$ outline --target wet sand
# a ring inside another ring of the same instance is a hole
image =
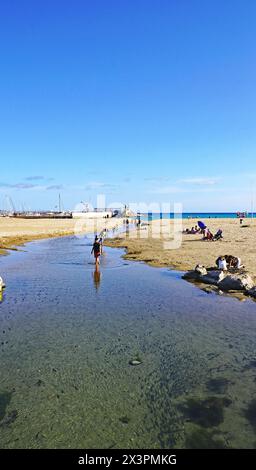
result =
[[[126,248],[126,253],[125,258],[131,260],[144,261],[152,266],[161,267],[170,267],[177,270],[184,271],[192,269],[198,264],[202,264],[208,267],[214,266],[218,256],[228,254],[235,256],[240,257],[245,267],[256,280],[256,253],[255,249],[256,233],[256,219],[250,219],[244,220],[242,227],[238,219],[205,219],[205,223],[214,235],[220,227],[223,231],[224,240],[213,242],[203,241],[201,234],[182,234],[182,242],[180,247],[176,249],[165,249],[163,243],[165,241],[173,238],[174,230],[174,220],[163,219],[161,227],[159,225],[159,221],[154,221],[147,225],[142,224],[141,228],[134,232],[129,232],[122,234],[115,238],[107,241],[108,246]],[[190,228],[196,225],[197,220],[183,220],[183,229]],[[178,226],[177,231],[180,230]]]
[[[85,233],[100,232],[103,228],[111,229],[122,224],[121,220],[116,218],[110,219],[59,219],[20,219],[5,217],[0,217],[0,254],[6,254],[8,249],[16,250],[18,246],[22,245],[30,241],[47,238],[51,238],[75,234]]]

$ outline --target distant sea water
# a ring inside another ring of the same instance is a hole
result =
[[[220,218],[234,218],[234,219],[238,218],[237,213],[235,212],[205,212],[207,213],[201,212],[186,212],[182,213],[182,218],[185,219],[196,219],[201,220],[199,219]],[[158,212],[158,213],[141,214],[142,219],[156,220],[161,219],[161,218],[165,219],[169,218],[172,219],[174,218],[174,214],[173,212],[169,213],[163,213]],[[246,216],[247,218],[254,217],[256,216],[256,213],[247,213]]]

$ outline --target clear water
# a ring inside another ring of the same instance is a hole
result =
[[[254,398],[256,382],[256,304],[250,300],[241,303],[235,299],[206,293],[180,279],[181,273],[150,267],[142,263],[125,262],[122,258],[122,250],[106,248],[100,268],[101,275],[95,274],[90,253],[91,240],[66,237],[27,244],[25,250],[0,259],[0,269],[7,285],[0,307],[0,448],[108,448],[229,447],[254,448],[256,444],[256,408]],[[135,366],[128,363],[137,359],[141,364]]]

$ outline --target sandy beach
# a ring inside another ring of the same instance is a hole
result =
[[[116,238],[105,241],[108,246],[126,248],[125,258],[130,260],[143,261],[155,267],[169,267],[176,270],[186,271],[193,268],[199,263],[207,267],[214,266],[216,258],[221,255],[230,254],[240,257],[247,270],[256,278],[256,255],[255,251],[256,219],[246,219],[241,227],[238,219],[210,219],[204,221],[214,234],[220,227],[223,231],[223,240],[215,242],[203,241],[201,234],[183,234],[181,246],[176,249],[165,249],[163,242],[172,239],[174,235],[174,220],[163,219],[160,227],[159,221],[154,221],[150,224],[142,224],[141,228],[120,234]],[[26,242],[39,239],[63,236],[78,233],[100,232],[104,227],[110,229],[117,226],[122,226],[124,220],[115,218],[101,220],[49,219],[40,220],[36,219],[31,220],[10,218],[0,218],[0,251],[3,255],[7,249],[15,249]],[[197,220],[183,220],[183,229],[190,228],[196,224]]]
[[[111,229],[123,223],[121,220],[116,218],[108,219],[99,219],[95,220],[91,219],[26,219],[17,218],[0,217],[0,254],[6,254],[8,249],[17,249],[17,246],[23,245],[25,243],[33,240],[70,235],[74,234],[98,232],[98,233],[104,228]]]
[[[199,263],[209,267],[214,266],[218,256],[228,254],[240,257],[246,269],[256,278],[256,255],[255,248],[256,226],[256,219],[245,219],[241,227],[238,219],[229,219],[206,219],[205,223],[214,234],[220,227],[223,231],[224,240],[213,242],[203,241],[201,234],[182,234],[182,245],[177,249],[164,249],[163,242],[173,237],[174,231],[174,224],[173,220],[162,220],[161,232],[159,235],[159,221],[154,221],[148,226],[143,226],[134,233],[130,232],[130,235],[122,234],[112,240],[107,241],[108,246],[121,247],[126,249],[125,259],[143,261],[153,266],[160,267],[171,267],[172,269],[184,271],[192,269]],[[183,220],[183,229],[190,228],[196,224],[197,220]]]

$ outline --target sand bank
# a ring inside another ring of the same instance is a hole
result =
[[[131,232],[127,234],[122,234],[115,238],[107,241],[108,246],[118,247],[122,247],[126,249],[125,259],[143,261],[153,266],[164,267],[170,267],[177,270],[186,271],[194,268],[199,263],[207,267],[214,266],[218,256],[228,254],[240,257],[247,270],[256,278],[256,252],[255,248],[256,236],[256,219],[245,219],[242,227],[237,219],[205,219],[205,223],[214,234],[220,227],[223,231],[224,240],[213,242],[202,241],[202,235],[197,234],[195,235],[182,235],[182,242],[180,247],[176,249],[165,249],[163,242],[173,237],[174,233],[174,220],[163,220],[160,228],[159,221],[154,221],[148,226],[143,226],[135,232]],[[183,220],[183,229],[190,228],[196,224],[197,220]]]
[[[87,220],[83,219],[20,219],[5,217],[0,217],[0,254],[7,254],[6,249],[17,249],[17,246],[33,240],[47,238],[63,236],[84,233],[84,234],[93,232],[98,233],[104,228],[111,229],[123,223],[121,220],[116,218],[108,219],[99,219],[95,220],[91,219]]]

